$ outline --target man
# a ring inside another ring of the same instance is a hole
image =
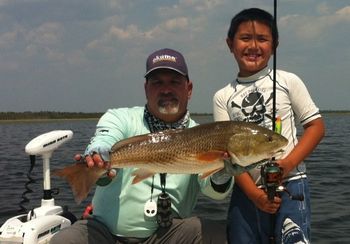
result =
[[[190,217],[200,191],[204,194],[214,199],[224,199],[229,193],[233,184],[232,177],[223,177],[220,173],[202,180],[198,175],[165,174],[155,175],[136,184],[131,184],[132,174],[135,169],[124,168],[119,170],[117,176],[111,180],[109,177],[101,178],[98,182],[92,202],[93,208],[93,213],[91,217],[80,221],[56,234],[51,241],[52,244],[63,243],[193,243],[226,243],[225,226],[208,221],[204,221],[197,217]],[[105,167],[109,159],[109,151],[116,142],[129,137],[171,128],[187,128],[197,125],[190,117],[187,106],[192,94],[193,83],[189,78],[187,66],[184,58],[181,53],[171,49],[161,49],[151,54],[147,60],[144,86],[147,102],[145,106],[141,107],[110,109],[101,118],[98,123],[95,135],[86,149],[84,156],[88,167]],[[157,207],[157,214],[153,213]],[[114,175],[112,170],[110,175]]]

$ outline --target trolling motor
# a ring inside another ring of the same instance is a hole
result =
[[[42,205],[54,206],[54,200],[52,196],[53,193],[59,193],[55,190],[54,192],[51,188],[50,169],[50,159],[54,150],[55,150],[63,144],[71,139],[73,135],[73,132],[69,130],[56,130],[41,135],[33,139],[27,144],[25,148],[25,152],[31,156],[41,155],[43,159],[43,180],[44,178],[43,187],[43,194]]]
[[[73,132],[69,130],[55,130],[38,136],[30,141],[25,148],[25,152],[30,155],[33,168],[35,156],[41,156],[43,160],[43,196],[40,207],[32,209],[26,214],[22,214],[8,219],[0,228],[0,243],[10,243],[35,244],[48,243],[52,236],[60,230],[71,225],[76,220],[75,216],[60,206],[56,206],[52,194],[58,194],[58,190],[51,190],[50,173],[50,159],[54,151],[63,144],[71,139],[73,135]]]
[[[286,192],[291,200],[296,200],[303,201],[305,196],[301,195],[291,195],[291,194],[286,187],[282,185],[282,183],[283,169],[279,167],[279,165],[274,161],[270,161],[261,166],[261,171],[262,187],[260,188],[263,188],[267,194],[270,201],[273,201],[274,197],[274,196],[278,195],[278,193],[282,192]]]

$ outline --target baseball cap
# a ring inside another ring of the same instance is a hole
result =
[[[166,49],[161,49],[154,52],[147,58],[146,65],[146,72],[144,76],[145,77],[146,77],[153,71],[159,69],[170,69],[175,71],[181,74],[181,75],[188,76],[188,71],[186,63],[184,58],[182,54],[179,52],[172,49],[164,48]]]

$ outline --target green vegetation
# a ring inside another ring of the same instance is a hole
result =
[[[0,120],[37,120],[58,119],[84,119],[97,118],[101,117],[103,113],[93,113],[71,112],[59,112],[45,111],[41,111],[39,112],[0,112]]]
[[[48,111],[32,112],[28,111],[26,112],[0,112],[0,120],[4,121],[15,120],[33,120],[64,119],[97,119],[101,117],[103,113],[94,113],[72,112],[60,112]],[[322,114],[350,114],[350,111],[342,111],[344,110],[339,111],[325,110],[326,111],[321,111]],[[192,113],[193,116],[211,116],[211,114],[209,113]]]

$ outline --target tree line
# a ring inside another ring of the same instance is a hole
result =
[[[28,111],[26,112],[0,112],[0,120],[24,120],[45,119],[82,119],[93,118],[97,118],[101,117],[103,113],[94,113],[72,112],[64,112],[46,111],[34,112]]]
[[[24,112],[0,112],[0,120],[30,120],[53,119],[83,119],[100,118],[103,114],[104,113],[98,112],[87,113],[83,112],[61,112],[49,111],[45,111],[35,112],[28,111]],[[338,110],[324,110],[320,112],[323,114],[331,113],[329,114],[350,114],[350,111],[344,110],[336,111]],[[190,114],[199,116],[203,115],[206,116],[212,114],[208,113],[192,113]]]

